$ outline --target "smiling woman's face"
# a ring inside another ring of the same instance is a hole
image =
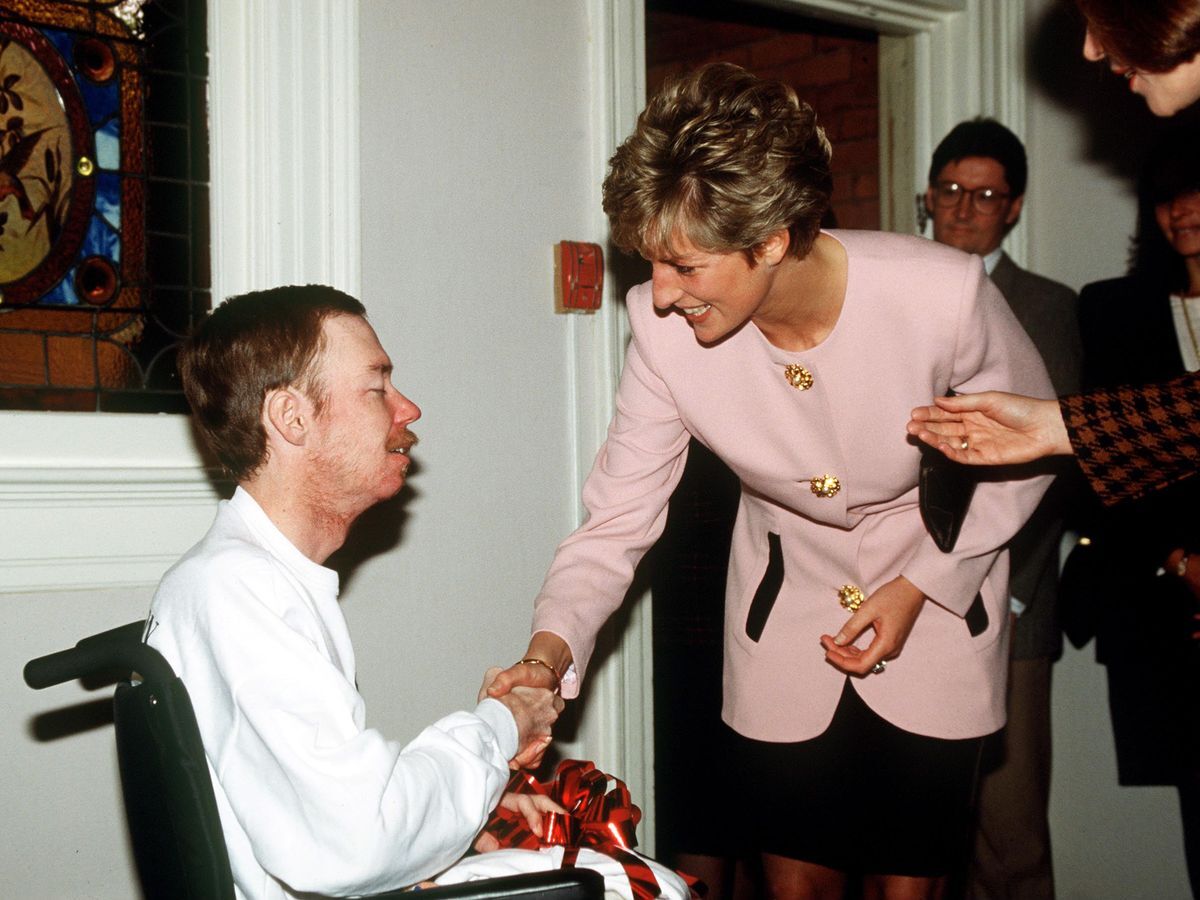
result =
[[[1131,90],[1143,97],[1152,113],[1159,116],[1170,116],[1200,100],[1200,54],[1168,71],[1162,72],[1145,72],[1110,55],[1089,28],[1085,33],[1083,55],[1090,61],[1100,61],[1107,58],[1111,69],[1115,74],[1125,77]]]
[[[1158,204],[1155,208],[1155,216],[1159,227],[1167,240],[1178,254],[1184,257],[1200,257],[1200,189],[1180,195],[1170,201]]]

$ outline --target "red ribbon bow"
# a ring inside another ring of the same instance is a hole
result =
[[[498,806],[484,828],[504,847],[535,849],[544,846],[561,846],[565,848],[562,866],[574,867],[580,849],[585,847],[610,856],[622,865],[635,897],[644,900],[661,896],[661,888],[649,865],[632,850],[636,843],[636,827],[641,817],[641,810],[632,803],[628,789],[624,783],[601,772],[590,761],[564,760],[558,764],[553,781],[542,784],[528,773],[519,771],[513,775],[507,787],[510,792],[539,794],[550,797],[566,810],[566,815],[548,811],[543,816],[543,839],[534,834],[521,814]],[[695,880],[682,875],[692,887]]]

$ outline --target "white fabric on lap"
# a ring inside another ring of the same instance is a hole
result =
[[[533,850],[511,848],[498,850],[467,858],[450,868],[436,879],[437,884],[454,884],[527,872],[554,870],[561,867],[564,849],[560,846]],[[578,854],[577,867],[598,871],[605,879],[606,895],[634,900],[628,879],[621,864],[611,857],[583,847]],[[677,873],[657,862],[639,854],[640,858],[651,868],[662,890],[662,897],[668,900],[688,900],[690,892],[685,882]]]

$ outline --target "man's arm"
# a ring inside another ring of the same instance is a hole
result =
[[[187,581],[219,580],[196,588],[199,602],[156,609],[159,626],[152,639],[188,685],[220,800],[232,816],[223,818],[232,847],[250,851],[257,866],[296,891],[329,894],[371,893],[402,887],[429,877],[458,859],[468,848],[502,794],[519,741],[544,725],[553,702],[547,691],[518,711],[487,698],[472,711],[455,712],[424,729],[404,748],[365,725],[364,703],[352,680],[324,645],[325,637],[290,591],[287,582],[254,561],[239,560],[238,566],[206,565],[202,574],[186,573]]]

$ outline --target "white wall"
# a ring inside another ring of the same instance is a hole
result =
[[[0,809],[4,818],[4,839],[0,844],[0,868],[5,896],[30,898],[132,898],[138,894],[128,849],[111,723],[65,737],[40,740],[43,729],[54,729],[65,713],[80,721],[69,709],[86,703],[88,713],[111,720],[111,687],[89,693],[76,682],[37,693],[23,686],[20,670],[29,658],[72,646],[79,637],[145,617],[152,591],[145,589],[92,592],[77,591],[37,595],[0,595],[0,693],[3,709],[0,751],[5,773],[0,782]]]
[[[361,9],[362,65],[363,300],[396,364],[395,383],[424,410],[414,429],[420,437],[402,547],[369,560],[350,583],[344,602],[360,657],[360,683],[373,713],[387,733],[409,734],[435,716],[470,699],[487,664],[509,664],[526,648],[531,604],[557,541],[576,524],[568,348],[572,321],[554,313],[552,246],[557,239],[604,241],[594,226],[586,4],[546,1],[413,3],[366,0]],[[396,703],[397,690],[416,695],[413,702]]]
[[[1141,101],[1128,95],[1123,82],[1099,67],[1086,65],[1075,53],[1080,36],[1077,25],[1065,25],[1051,14],[1051,0],[1027,0],[1031,64],[1025,140],[1030,159],[1030,180],[1023,219],[1028,230],[1028,267],[1078,289],[1088,282],[1123,274],[1137,207],[1127,175],[1147,135],[1163,125],[1148,115]],[[1095,663],[1093,644],[1079,651],[1068,645],[1053,675],[1054,770],[1051,806],[1055,874],[1060,900],[1122,900],[1129,897],[1190,898],[1184,865],[1176,796],[1173,788],[1118,787],[1103,667]]]

